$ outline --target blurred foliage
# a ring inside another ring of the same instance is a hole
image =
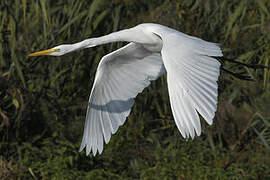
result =
[[[95,37],[145,22],[154,22],[169,26],[184,32],[222,45],[225,56],[237,59],[243,62],[269,65],[270,45],[270,0],[223,0],[219,1],[207,0],[147,0],[117,0],[113,1],[97,0],[88,1],[40,0],[0,0],[0,138],[0,179],[182,179],[270,179],[270,115],[269,70],[252,70],[225,63],[223,67],[235,71],[244,71],[254,78],[254,82],[241,81],[232,77],[228,74],[222,73],[219,82],[219,104],[213,126],[209,126],[202,122],[203,134],[193,140],[185,141],[180,135],[174,123],[170,108],[165,77],[161,77],[136,98],[136,102],[127,121],[112,138],[101,155],[88,157],[78,151],[83,131],[83,126],[88,98],[97,65],[102,56],[121,46],[123,43],[115,43],[76,52],[60,57],[48,57],[28,58],[27,54],[36,50],[46,49],[64,43],[74,43],[90,37]]]

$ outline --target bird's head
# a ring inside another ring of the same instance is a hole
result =
[[[38,56],[47,55],[56,56],[60,56],[72,51],[72,49],[71,45],[65,44],[67,45],[60,45],[53,48],[37,52],[32,53],[27,56]]]

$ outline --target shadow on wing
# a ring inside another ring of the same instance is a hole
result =
[[[89,107],[97,110],[104,111],[102,112],[106,111],[110,113],[121,113],[126,112],[130,110],[134,102],[134,99],[132,98],[130,98],[126,100],[112,100],[107,103],[103,105],[99,105],[91,103],[89,103]]]

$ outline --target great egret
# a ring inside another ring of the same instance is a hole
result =
[[[116,32],[100,37],[87,39],[78,43],[60,45],[50,49],[30,54],[29,56],[38,56],[43,55],[60,56],[73,51],[112,42],[121,41],[130,42],[127,45],[103,57],[98,66],[90,96],[87,111],[82,142],[80,152],[86,147],[86,152],[87,156],[92,150],[94,157],[97,152],[102,153],[104,141],[107,145],[112,135],[117,131],[118,127],[124,124],[126,118],[130,112],[136,96],[155,79],[167,72],[167,81],[172,112],[177,126],[180,132],[184,138],[194,138],[195,132],[199,136],[201,133],[200,119],[198,113],[211,125],[217,108],[218,86],[217,82],[220,72],[220,62],[213,58],[223,56],[222,52],[218,44],[205,41],[159,24],[146,23],[127,29]]]

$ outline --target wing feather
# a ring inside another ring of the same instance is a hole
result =
[[[154,80],[164,73],[165,69],[161,57],[160,53],[153,53],[145,49],[142,45],[134,43],[129,43],[129,44],[103,57],[98,67],[93,87],[90,95],[85,124],[83,137],[80,149],[81,152],[86,145],[86,152],[87,156],[92,150],[94,156],[97,152],[101,153],[103,151],[104,139],[107,144],[111,138],[111,134],[114,134],[120,126],[124,124],[126,118],[129,114],[134,103],[134,98],[146,87],[150,84],[150,80]]]
[[[195,134],[200,135],[201,131],[201,126],[198,113],[206,120],[208,124],[212,124],[213,119],[217,108],[218,86],[217,82],[220,72],[220,63],[215,59],[210,56],[222,56],[222,52],[218,44],[208,42],[198,38],[186,35],[174,30],[164,28],[157,28],[154,33],[161,37],[163,44],[161,52],[163,60],[167,73],[167,80],[171,105],[173,115],[177,126],[184,139],[189,137],[194,138]]]

